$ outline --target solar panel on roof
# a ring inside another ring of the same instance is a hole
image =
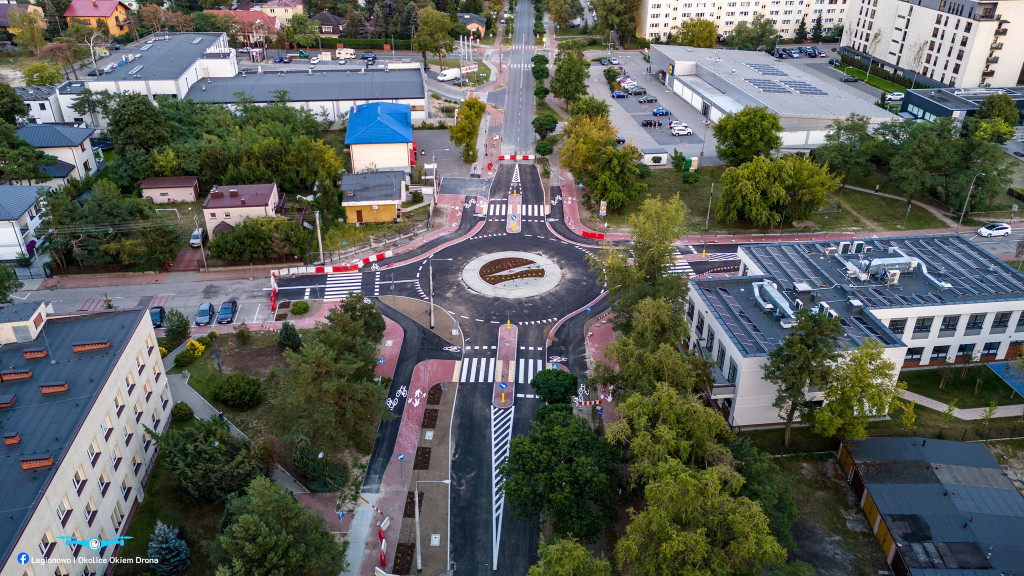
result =
[[[805,95],[826,95],[828,94],[817,87],[804,81],[791,79],[785,80],[781,80],[779,81],[797,92],[797,93]]]
[[[762,92],[773,93],[788,94],[793,92],[789,88],[775,81],[761,78],[744,78],[744,80]]]
[[[770,64],[756,63],[744,63],[749,67],[762,75],[781,76],[787,76],[789,75]]]

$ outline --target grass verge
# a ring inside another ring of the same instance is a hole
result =
[[[938,386],[942,378],[942,368],[904,370],[900,374],[900,379],[907,384],[907,390],[947,404],[955,399],[959,408],[987,407],[992,402],[1002,405],[1024,404],[1024,400],[994,372],[986,366],[973,366],[965,368],[957,367],[950,367],[950,377],[942,388]],[[975,395],[976,383],[980,379],[982,383]]]
[[[868,78],[866,72],[856,68],[840,65],[835,68],[839,70],[869,84],[886,92],[904,92],[907,88],[875,76]]]

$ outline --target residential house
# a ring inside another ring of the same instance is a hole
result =
[[[266,14],[260,11],[246,10],[204,10],[205,13],[213,14],[219,17],[230,16],[234,18],[235,23],[232,32],[244,44],[248,46],[265,46],[267,42],[267,37],[275,35],[280,27],[277,18]]]
[[[100,169],[91,144],[91,138],[95,130],[91,128],[84,128],[52,124],[30,124],[17,129],[17,136],[43,152],[71,165],[73,169],[70,175],[80,180],[88,176],[96,174]]]
[[[486,18],[476,14],[470,13],[458,13],[458,23],[463,25],[472,32],[476,33],[481,39],[486,31]]]
[[[39,203],[40,186],[0,185],[0,261],[7,261],[15,259],[19,254],[30,254],[37,242],[34,233],[41,219]]]
[[[208,234],[213,235],[227,231],[247,218],[259,218],[276,216],[279,202],[278,190],[275,182],[267,184],[214,186],[203,204],[203,212]]]
[[[26,118],[37,123],[63,123],[64,119],[58,96],[57,88],[53,86],[34,86],[22,87],[13,87],[15,91],[22,99],[28,107],[30,111]],[[0,10],[4,5],[0,4]]]
[[[146,496],[145,489],[157,455],[157,447],[147,428],[163,434],[169,424],[172,400],[152,323],[147,309],[120,309],[91,314],[54,317],[50,303],[17,301],[0,309],[0,361],[4,366],[0,396],[4,458],[0,459],[0,518],[0,574],[14,576],[52,574],[99,574],[113,566],[121,546],[107,542],[95,548],[62,539],[111,541],[127,534],[129,520]],[[36,564],[24,564],[26,555]]]
[[[304,13],[302,0],[270,0],[262,5],[261,9],[263,13],[269,16],[275,17],[281,27],[286,26],[291,17],[297,14]]]
[[[31,11],[37,13],[40,21],[44,21],[44,14],[41,7],[29,4],[4,3],[0,5],[0,28],[10,33],[10,27],[9,12],[13,10],[20,10],[26,12]]]
[[[337,15],[324,11],[313,16],[312,18],[320,23],[320,35],[324,37],[340,37],[341,32],[345,24],[345,20]]]
[[[118,0],[72,0],[64,15],[69,25],[76,20],[88,26],[105,31],[114,36],[123,35],[129,31],[128,22],[128,13],[130,9],[126,4]]]
[[[397,222],[401,218],[401,204],[407,200],[406,173],[400,170],[389,170],[385,171],[367,172],[355,174],[343,174],[341,188],[343,192],[342,205],[346,214],[346,221],[350,223],[365,223]]]
[[[147,178],[138,182],[142,197],[150,200],[155,203],[194,202],[198,199],[198,180],[196,176],[180,176],[178,177],[155,177]]]
[[[346,143],[349,147],[352,169],[353,173],[368,170],[400,169],[408,172],[415,163],[415,153],[416,149],[411,122],[411,110],[409,105],[383,102],[374,102],[355,107],[350,115],[346,137]]]

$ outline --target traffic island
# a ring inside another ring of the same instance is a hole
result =
[[[521,211],[522,213],[522,196],[519,194],[511,194],[508,198],[508,208],[506,224],[506,229],[507,233],[517,233],[521,232],[522,228]]]
[[[497,364],[492,400],[493,406],[500,409],[511,407],[514,403],[515,391],[515,368],[518,333],[518,326],[507,323],[499,327],[498,341]]]

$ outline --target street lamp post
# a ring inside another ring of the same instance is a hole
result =
[[[435,197],[439,189],[438,188],[437,170],[436,161],[436,151],[449,151],[452,149],[432,150],[432,171],[434,189]]]
[[[704,123],[705,129],[704,131],[701,151],[700,155],[701,159],[704,155],[706,140],[707,131],[711,123],[711,121],[705,118]]]
[[[956,228],[956,232],[959,233],[960,228],[965,215],[968,208],[971,195],[976,180],[978,176],[984,176],[986,173],[977,173],[972,180],[964,206]]]
[[[416,488],[414,492],[415,533],[416,541],[416,565],[418,573],[422,571],[420,535],[419,502],[419,483],[441,483],[449,485],[449,493],[450,491],[450,479],[442,480],[416,480]],[[448,547],[450,550],[450,542]],[[449,495],[450,502],[450,493]]]

